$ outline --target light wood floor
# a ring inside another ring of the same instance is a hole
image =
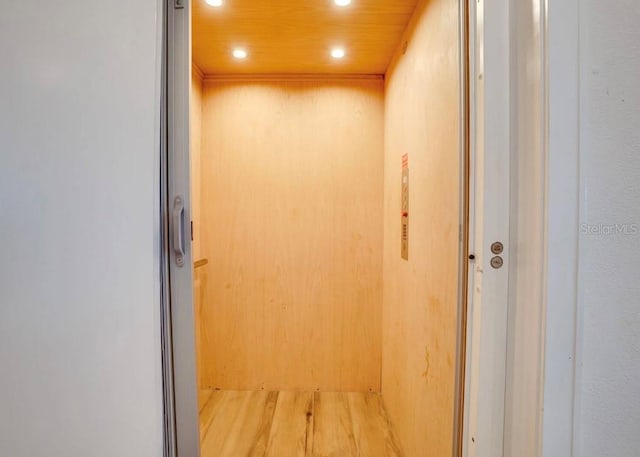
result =
[[[370,393],[252,392],[224,391],[200,391],[200,417],[201,457],[402,457],[402,453],[379,394]]]

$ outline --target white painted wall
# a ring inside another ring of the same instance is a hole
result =
[[[580,5],[580,221],[578,324],[577,408],[576,457],[637,457],[640,452],[640,83],[640,3],[636,0],[619,0],[608,2],[597,0],[582,0]],[[627,224],[628,233],[610,233],[610,224]],[[585,224],[605,226],[593,228],[599,233],[585,234]]]
[[[543,457],[636,457],[640,447],[640,272],[640,96],[637,80],[640,73],[640,4],[634,0],[599,1],[595,0],[569,0],[549,3],[549,105],[548,208],[547,223],[548,251],[543,446]]]
[[[544,326],[545,332],[544,365],[544,412],[542,420],[542,457],[578,457],[573,453],[574,429],[574,411],[576,333],[579,219],[579,132],[580,128],[579,97],[580,78],[579,65],[580,38],[579,33],[579,0],[565,0],[546,3],[548,8],[547,66],[548,128],[546,167],[547,171],[545,203],[546,231],[545,236],[547,263],[545,271],[546,275]]]
[[[162,403],[159,323],[157,226],[159,110],[159,0],[134,0],[129,2],[61,0],[50,2],[25,0],[1,3],[0,24],[0,228],[3,260],[0,264],[0,455],[14,457],[62,456],[75,457],[159,457],[162,453]]]

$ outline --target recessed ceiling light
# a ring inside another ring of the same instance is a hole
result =
[[[347,6],[351,4],[351,0],[334,0],[335,4],[339,6]]]
[[[331,56],[336,59],[341,59],[345,57],[346,53],[345,49],[340,47],[336,47],[331,50]]]
[[[205,0],[206,3],[211,6],[215,7],[219,7],[223,5],[223,0]],[[345,0],[338,0],[341,1],[347,1]]]
[[[234,58],[239,59],[243,59],[247,58],[248,54],[246,50],[241,48],[237,48],[233,50],[232,54]]]

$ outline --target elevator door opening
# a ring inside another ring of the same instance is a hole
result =
[[[461,140],[468,113],[462,112],[464,87],[458,0],[337,2],[320,0],[298,6],[282,1],[226,0],[222,2],[191,1],[192,31],[189,120],[190,154],[188,220],[192,222],[192,242],[184,256],[193,273],[193,319],[201,457],[252,455],[271,456],[395,456],[450,455],[458,439],[460,382],[461,293],[461,253],[466,250],[466,145]]]

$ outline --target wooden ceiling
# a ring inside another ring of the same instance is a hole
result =
[[[211,7],[202,0],[193,0],[193,61],[206,75],[247,74],[384,74],[397,46],[419,0],[352,0],[351,6],[338,7],[333,0],[224,0],[222,7]],[[330,49],[340,45],[346,49],[346,56],[339,60],[331,58]],[[248,57],[242,60],[233,59],[232,52],[235,47],[244,47],[248,52]]]

